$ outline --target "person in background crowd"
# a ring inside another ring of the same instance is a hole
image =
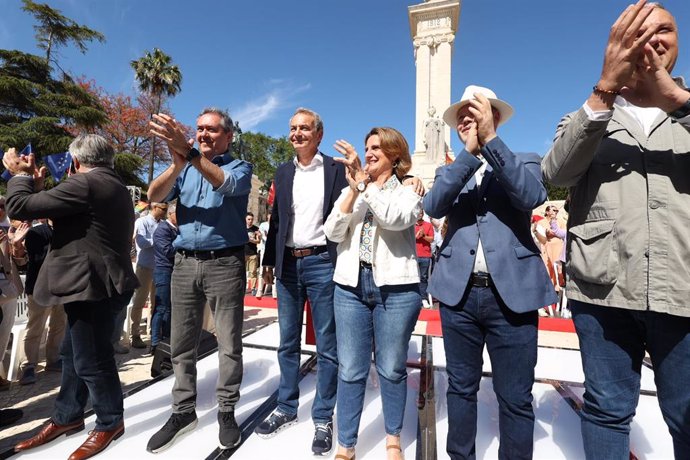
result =
[[[372,348],[381,385],[387,458],[402,459],[401,434],[407,393],[406,357],[409,341],[421,307],[418,264],[415,260],[415,221],[423,214],[420,195],[413,188],[400,183],[411,166],[408,143],[396,129],[380,127],[371,129],[365,139],[365,168],[361,166],[359,157],[352,145],[342,140],[336,142],[335,148],[345,156],[348,185],[342,192],[324,226],[326,237],[338,243],[338,259],[334,275],[335,287],[335,311],[339,366],[338,379],[338,450],[336,458],[349,460],[354,458],[367,380],[371,363]]]
[[[267,238],[270,224],[271,212],[269,212],[266,220],[259,225],[259,230],[261,234],[260,251],[259,250],[260,258],[260,264],[258,286],[256,296],[259,300],[270,287],[272,296],[276,299],[277,295],[274,281],[273,268],[264,266],[263,260],[265,252],[265,242]]]
[[[167,213],[167,203],[151,202],[149,213],[139,218],[135,223],[134,241],[137,249],[136,274],[140,284],[133,296],[130,317],[130,345],[134,348],[147,348],[141,337],[141,321],[143,309],[148,297],[150,310],[155,304],[155,287],[153,277],[153,272],[155,268],[155,261],[153,243],[153,235],[158,225]]]
[[[582,108],[563,117],[557,128],[554,144],[541,163],[544,177],[554,185],[570,188],[567,266],[569,303],[579,340],[585,378],[584,404],[580,417],[586,458],[627,459],[630,455],[629,435],[640,392],[641,368],[647,352],[651,359],[660,409],[673,440],[676,459],[690,456],[690,319],[690,247],[687,240],[690,197],[687,186],[690,175],[690,92],[682,78],[670,76],[679,54],[678,29],[674,16],[661,6],[640,0],[624,10],[611,28],[600,75]]]
[[[431,247],[434,240],[434,228],[432,224],[424,220],[424,212],[421,210],[415,225],[416,253],[420,281],[419,282],[420,293],[423,308],[431,308],[427,293],[428,279],[430,273],[430,269],[432,257],[432,251]]]
[[[172,164],[151,183],[148,193],[150,199],[161,202],[177,199],[176,209],[179,234],[174,243],[176,253],[171,283],[172,312],[171,317],[171,356],[175,378],[172,394],[172,414],[164,426],[149,439],[147,451],[157,453],[169,448],[181,436],[193,430],[197,424],[196,408],[197,398],[196,378],[197,347],[201,333],[205,307],[208,303],[213,314],[218,342],[219,372],[216,390],[218,403],[219,445],[223,450],[235,447],[241,442],[241,434],[235,418],[235,407],[240,396],[239,390],[243,373],[242,355],[243,295],[246,282],[244,247],[248,239],[244,220],[251,188],[252,165],[231,155],[230,150],[233,134],[233,123],[226,111],[216,108],[205,108],[197,119],[196,139],[199,149],[193,148],[193,139],[187,140],[185,127],[166,114],[158,114],[150,124],[152,134],[166,141],[171,155]]]
[[[17,297],[22,294],[23,290],[22,282],[20,278],[12,251],[13,246],[12,241],[15,228],[11,224],[6,232],[0,224],[0,290],[3,292],[0,295],[0,308],[4,312],[5,320],[0,326],[0,354],[4,356],[5,350],[7,349],[12,328],[15,320],[17,308]],[[6,375],[0,375],[0,391],[7,390],[11,387]],[[0,201],[3,205],[0,209],[0,220],[3,215],[7,218],[5,211],[5,201],[4,197],[0,196]],[[15,222],[17,226],[22,222]],[[9,218],[6,222],[10,223]]]
[[[540,157],[536,154],[515,155],[496,133],[496,129],[513,115],[513,107],[498,98],[490,89],[472,85],[466,88],[461,99],[446,110],[443,118],[457,133],[465,147],[452,163],[437,170],[434,186],[424,198],[424,209],[432,218],[445,216],[448,227],[429,287],[430,293],[439,300],[448,376],[448,423],[447,452],[452,459],[474,458],[477,426],[477,394],[482,374],[482,354],[485,343],[491,360],[493,387],[499,403],[499,458],[531,459],[533,450],[534,420],[532,389],[537,355],[537,309],[555,302],[556,296],[530,232],[531,211],[546,200],[546,190],[541,180]]]
[[[102,136],[90,134],[77,137],[68,147],[77,172],[48,191],[41,191],[42,173],[36,169],[34,156],[19,156],[14,148],[4,154],[3,163],[13,176],[8,183],[7,211],[11,218],[24,220],[50,218],[54,226],[51,247],[38,274],[33,293],[36,302],[42,305],[63,305],[67,316],[67,325],[61,350],[62,362],[62,379],[53,414],[36,435],[15,445],[15,451],[21,452],[41,446],[64,434],[72,434],[84,429],[84,410],[89,399],[96,415],[95,427],[81,446],[70,455],[69,460],[81,460],[96,455],[124,434],[123,397],[111,342],[116,315],[127,303],[138,283],[129,258],[129,244],[134,222],[130,194],[114,170],[114,149]]]
[[[21,366],[20,384],[32,384],[36,382],[35,368],[38,363],[42,338],[46,335],[45,349],[46,357],[45,371],[60,372],[62,368],[62,363],[59,356],[61,342],[64,336],[66,321],[66,316],[62,305],[43,306],[36,302],[33,295],[33,291],[39,271],[48,252],[53,233],[52,227],[44,219],[31,226],[28,222],[19,227],[15,233],[13,244],[15,254],[25,253],[27,260],[27,270],[25,284],[25,293],[27,294],[28,318],[23,344],[26,360]],[[49,326],[45,335],[46,323],[49,319]]]
[[[254,224],[254,214],[247,211],[245,219],[247,233],[249,242],[245,246],[245,260],[247,275],[247,292],[255,296],[258,284],[258,278],[257,280],[259,261],[258,246],[261,241],[261,234],[258,227]]]
[[[155,265],[153,277],[155,288],[155,306],[151,323],[151,343],[148,354],[154,354],[160,341],[170,337],[171,299],[171,280],[174,263],[175,249],[173,243],[178,234],[176,211],[176,203],[167,203],[167,218],[160,221],[153,234],[153,242]]]

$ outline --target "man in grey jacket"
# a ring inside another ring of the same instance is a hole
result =
[[[626,9],[612,27],[605,53],[601,76],[583,107],[560,121],[554,145],[542,163],[543,174],[553,185],[570,187],[571,198],[567,252],[568,293],[581,348],[585,378],[585,389],[582,428],[586,458],[627,459],[629,455],[629,430],[639,397],[641,364],[647,350],[652,360],[660,407],[672,437],[676,458],[686,458],[690,449],[690,359],[690,253],[687,242],[690,202],[690,94],[681,79],[670,76],[678,55],[678,38],[674,16],[660,6],[642,0]]]

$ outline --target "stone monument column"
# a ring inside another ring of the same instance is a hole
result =
[[[449,150],[451,131],[447,126],[443,125],[445,145],[428,138],[431,134],[427,128],[431,125],[437,124],[443,113],[451,102],[451,63],[453,44],[459,21],[460,9],[460,0],[426,0],[420,4],[409,6],[408,11],[416,68],[416,90],[415,135],[412,173],[420,177],[426,185],[433,179],[436,168],[445,161],[445,149]],[[428,146],[435,146],[438,150],[428,152]]]

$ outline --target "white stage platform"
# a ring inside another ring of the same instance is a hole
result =
[[[244,377],[236,413],[237,420],[244,432],[242,445],[235,451],[223,453],[221,458],[252,460],[283,458],[292,460],[313,459],[310,448],[313,431],[310,412],[315,390],[315,371],[307,373],[300,384],[301,394],[297,425],[270,439],[259,438],[248,429],[261,412],[265,411],[278,386],[279,373],[275,349],[278,344],[278,326],[273,324],[246,337],[244,353]],[[135,393],[125,399],[126,434],[96,458],[101,459],[206,459],[218,454],[215,387],[217,375],[217,357],[215,353],[199,361],[197,414],[200,422],[196,430],[181,439],[169,449],[159,454],[151,454],[144,450],[150,436],[164,424],[170,414],[170,395],[174,379],[170,376]],[[584,459],[579,417],[575,409],[584,391],[581,385],[583,379],[579,351],[540,347],[533,395],[536,419],[534,459]],[[425,458],[417,456],[419,433],[431,435],[439,459],[448,458],[445,449],[448,422],[445,396],[447,381],[442,338],[429,339],[433,352],[433,402],[435,421],[428,431],[419,425],[420,415],[417,405],[424,368],[421,355],[424,336],[413,336],[408,353],[408,388],[406,412],[402,438],[406,459]],[[631,450],[638,459],[673,459],[672,442],[658,408],[651,369],[643,368],[642,388],[648,394],[641,397],[631,436]],[[357,460],[376,460],[385,458],[385,444],[381,404],[377,380],[373,371],[368,383],[357,448]],[[477,459],[497,459],[498,443],[498,408],[491,384],[489,358],[485,355],[484,370],[487,376],[482,379],[478,400]],[[61,438],[45,447],[12,457],[24,459],[65,459],[86,439],[86,430],[69,438]],[[314,347],[304,346],[303,363],[313,354]],[[87,418],[87,430],[93,429],[95,416]]]

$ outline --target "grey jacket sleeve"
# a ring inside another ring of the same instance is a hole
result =
[[[601,121],[590,121],[584,109],[580,108],[577,112],[567,114],[560,122],[557,128],[554,142],[550,150],[543,159],[541,167],[544,179],[554,185],[562,187],[573,187],[587,171],[599,147],[600,142],[605,134],[609,120]]]

